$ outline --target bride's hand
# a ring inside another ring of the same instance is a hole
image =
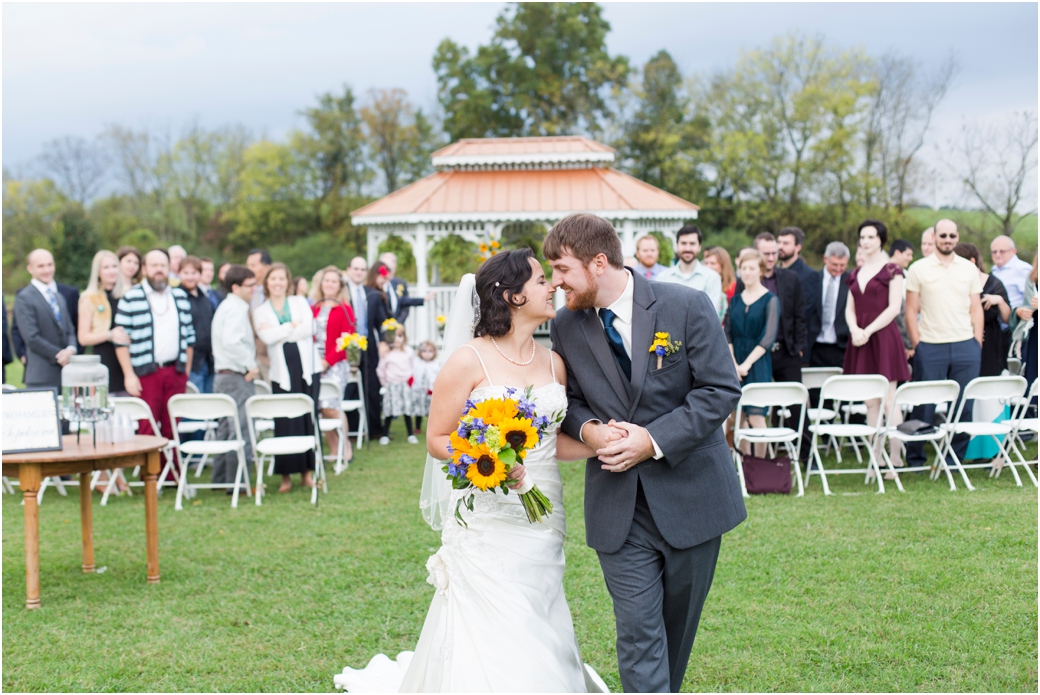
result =
[[[524,464],[517,464],[508,473],[507,478],[516,482],[508,485],[509,488],[514,489],[520,488],[526,475],[526,470]]]

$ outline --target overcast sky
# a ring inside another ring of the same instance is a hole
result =
[[[433,107],[437,90],[430,60],[438,43],[446,36],[471,48],[488,40],[502,3],[356,4],[3,4],[3,164],[17,170],[31,162],[45,142],[67,134],[93,137],[108,123],[169,129],[176,135],[194,118],[207,128],[236,122],[276,138],[302,123],[297,111],[313,103],[315,95],[350,83],[358,94],[372,88],[403,87],[417,104]],[[961,67],[957,81],[937,115],[934,140],[941,142],[956,133],[964,119],[999,119],[1011,111],[1038,108],[1038,12],[1036,3],[794,4],[607,3],[603,12],[613,28],[607,39],[610,52],[627,55],[637,66],[662,47],[668,50],[686,75],[731,66],[742,49],[754,48],[791,29],[822,36],[844,47],[860,46],[873,56],[896,50],[933,68],[953,52]]]

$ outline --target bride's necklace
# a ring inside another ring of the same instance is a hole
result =
[[[511,358],[502,351],[496,340],[492,336],[491,341],[500,355],[510,362],[518,366],[524,367],[530,365],[533,361],[535,357],[537,344],[532,336],[532,354],[530,359],[525,362],[520,362]]]

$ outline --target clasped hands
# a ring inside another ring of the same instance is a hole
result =
[[[586,423],[582,429],[582,437],[585,443],[594,449],[602,464],[601,469],[618,473],[629,469],[641,462],[651,458],[655,455],[654,445],[649,433],[644,427],[625,422],[611,420],[607,423],[599,423],[592,421]]]
[[[871,334],[864,329],[852,326],[849,327],[850,335],[853,345],[857,347],[861,347],[868,342]]]

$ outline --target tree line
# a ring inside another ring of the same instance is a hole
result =
[[[711,74],[683,75],[667,51],[661,50],[640,67],[606,49],[610,26],[596,3],[520,3],[507,6],[497,18],[492,38],[472,52],[447,38],[432,56],[439,108],[428,114],[399,89],[373,89],[360,96],[349,85],[323,94],[301,112],[305,126],[276,141],[235,125],[208,130],[192,122],[179,134],[112,124],[92,140],[69,136],[51,141],[25,173],[3,173],[5,291],[24,283],[24,255],[37,245],[52,248],[65,281],[83,284],[94,249],[177,243],[218,258],[236,258],[251,247],[268,246],[301,273],[365,252],[365,230],[351,226],[350,211],[431,173],[430,153],[462,137],[583,134],[616,147],[619,169],[702,206],[698,223],[728,246],[739,246],[756,233],[796,223],[805,231],[810,257],[835,238],[850,241],[857,223],[866,216],[883,218],[897,237],[919,235],[919,225],[909,211],[929,189],[933,175],[920,160],[935,115],[959,71],[952,56],[931,72],[906,56],[840,48],[819,37],[792,33],[741,54],[733,66]],[[1028,192],[1036,170],[1037,114],[1011,114],[1003,127],[970,124],[938,153],[945,166],[963,185],[968,201],[984,213],[971,216],[967,236],[1013,232],[1036,201]],[[443,264],[442,277],[453,277],[467,264],[458,239],[431,254]],[[403,272],[408,275],[408,248],[392,239],[388,245],[404,253]]]

